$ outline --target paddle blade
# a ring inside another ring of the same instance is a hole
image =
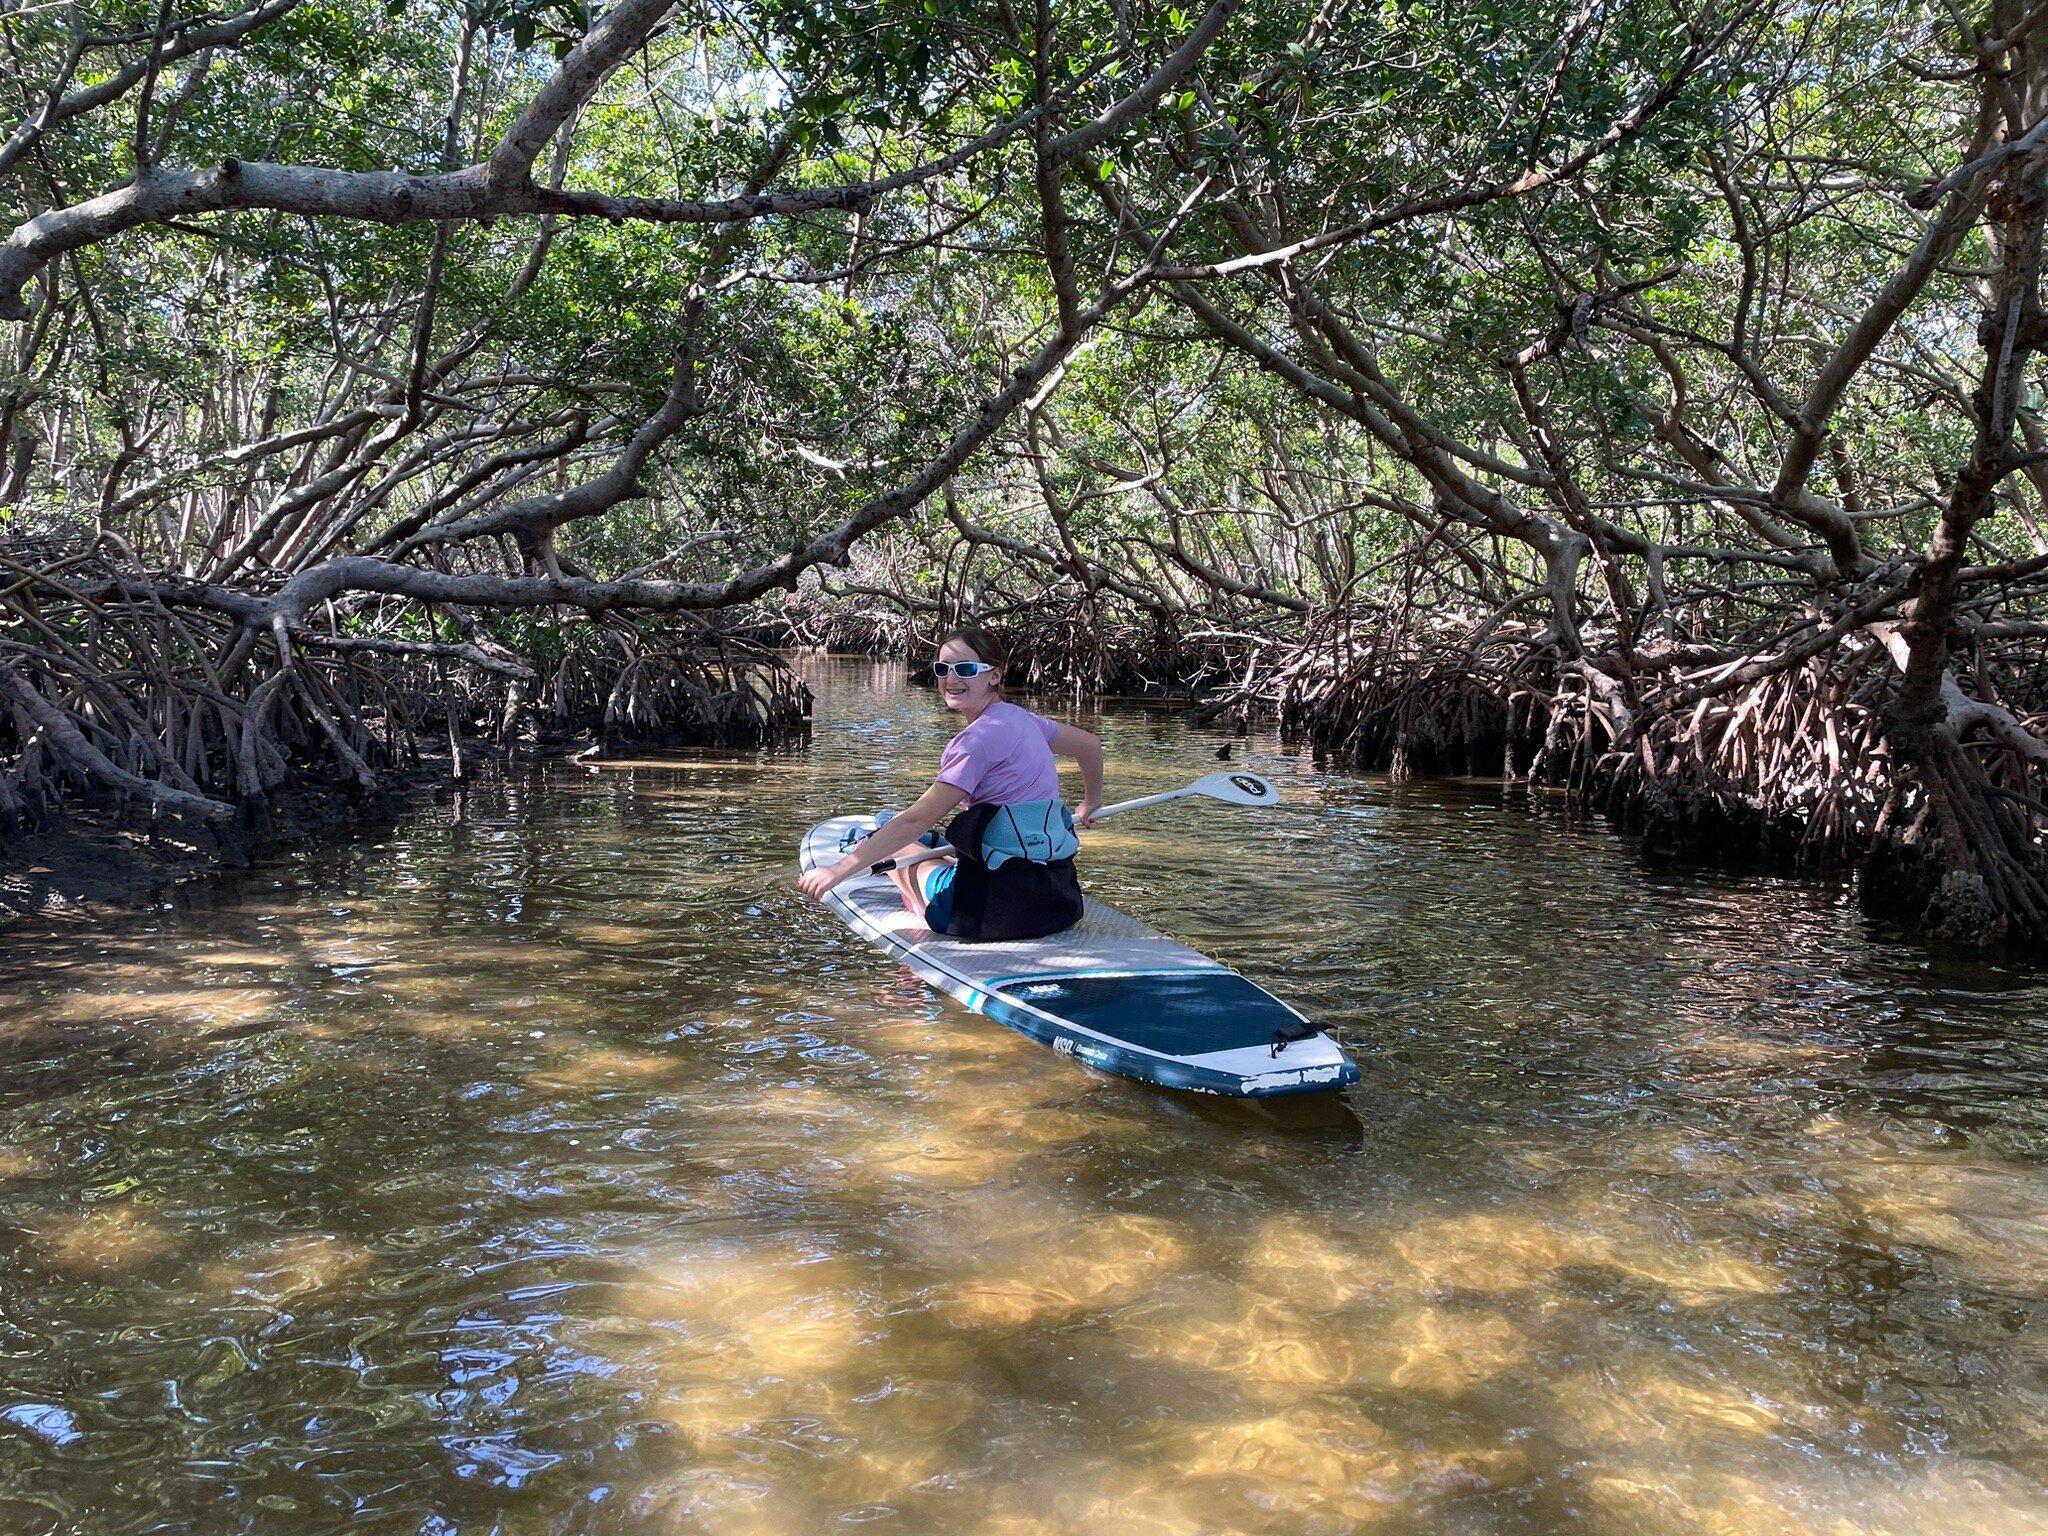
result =
[[[1242,806],[1266,806],[1277,804],[1280,798],[1277,787],[1263,777],[1246,772],[1210,774],[1189,786],[1189,792]]]

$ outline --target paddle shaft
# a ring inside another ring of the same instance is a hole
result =
[[[1131,810],[1143,808],[1187,797],[1199,792],[1193,784],[1173,790],[1112,804],[1096,811],[1090,821],[1096,821]]]

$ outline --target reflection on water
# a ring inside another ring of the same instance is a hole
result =
[[[1367,1072],[1344,1106],[1259,1114],[1109,1081],[931,996],[793,891],[795,839],[817,818],[912,798],[935,762],[946,723],[891,667],[815,661],[821,728],[808,754],[693,757],[516,772],[368,847],[309,856],[183,897],[177,910],[10,945],[0,1043],[0,1531],[815,1532],[843,1526],[926,1533],[1913,1533],[2012,1536],[2048,1525],[2048,1054],[2038,985],[1873,942],[1833,888],[1644,872],[1615,840],[1501,806],[1497,791],[1328,777],[1257,739],[1238,759],[1284,783],[1290,805],[1265,815],[1183,805],[1105,828],[1083,856],[1093,889],[1277,987],[1341,1034]],[[1115,795],[1165,788],[1211,767],[1216,744],[1169,711],[1107,710]]]

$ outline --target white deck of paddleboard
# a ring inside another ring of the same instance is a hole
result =
[[[893,882],[885,875],[863,873],[833,889],[825,903],[850,926],[915,971],[921,978],[979,1012],[987,1012],[991,985],[1021,977],[1162,975],[1191,972],[1234,974],[1230,969],[1115,908],[1085,897],[1082,922],[1052,937],[1032,941],[969,943],[938,936],[905,909]],[[1275,1085],[1311,1081],[1348,1063],[1339,1046],[1324,1033],[1290,1044],[1280,1059],[1260,1046],[1173,1057],[1036,1008],[1012,993],[1001,1001],[1054,1023],[1063,1031],[1094,1037],[1114,1049],[1238,1078],[1247,1093],[1260,1093]],[[850,835],[873,831],[872,815],[839,817],[813,827],[802,844],[801,866],[806,871],[838,861]]]

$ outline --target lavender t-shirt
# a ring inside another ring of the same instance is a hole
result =
[[[938,779],[967,793],[967,808],[983,804],[1007,805],[1057,799],[1060,793],[1057,767],[1049,745],[1059,728],[1056,722],[1001,700],[994,702],[951,741],[943,753]]]

